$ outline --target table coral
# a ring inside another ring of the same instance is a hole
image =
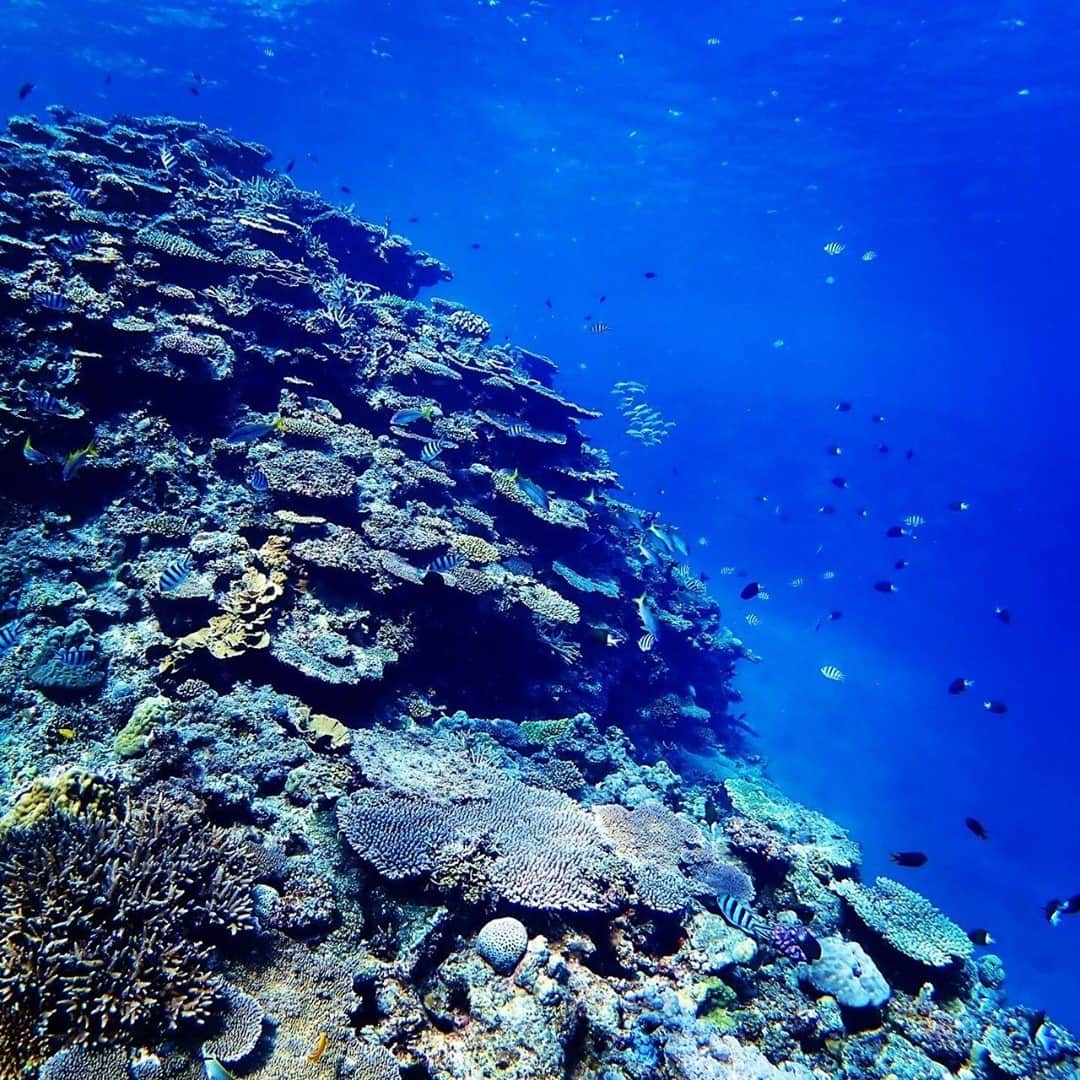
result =
[[[831,889],[842,897],[866,926],[880,935],[901,953],[920,963],[933,967],[944,967],[971,955],[973,946],[966,933],[922,895],[889,878],[877,877],[872,887],[849,878],[832,882]]]

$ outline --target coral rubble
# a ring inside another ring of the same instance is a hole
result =
[[[46,120],[16,116],[0,139],[1,453],[5,455],[0,560],[0,1078],[197,1077],[226,1066],[239,1077],[479,1077],[970,1077],[1075,1075],[1080,1050],[1064,1030],[1035,1041],[1026,1010],[1004,1003],[1001,966],[919,895],[892,881],[860,882],[858,845],[824,816],[787,800],[741,752],[730,679],[743,649],[686,557],[677,528],[618,499],[618,477],[584,429],[599,414],[560,395],[550,359],[492,342],[485,317],[422,292],[450,279],[448,269],[398,236],[299,188],[269,166],[269,151],[202,126],[165,118],[97,120],[54,108]],[[724,915],[745,904],[753,937]],[[800,957],[800,942],[818,940],[822,955]]]

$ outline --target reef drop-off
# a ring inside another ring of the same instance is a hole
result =
[[[0,796],[0,1077],[201,1077],[207,1057],[238,1076],[452,1077],[943,1076],[1072,1076],[1077,1049],[1066,1033],[1005,1004],[1000,966],[919,895],[885,879],[860,884],[858,847],[835,824],[777,793],[740,755],[729,679],[744,649],[689,566],[677,527],[620,500],[617,474],[583,429],[598,413],[561,396],[549,358],[491,340],[488,321],[450,301],[416,297],[450,278],[441,262],[272,171],[266,149],[177,119],[120,117],[107,122],[53,108],[47,120],[16,117],[0,140],[2,554],[0,558]],[[791,949],[803,926],[829,944],[811,966]],[[719,895],[754,909],[751,934],[722,917]]]

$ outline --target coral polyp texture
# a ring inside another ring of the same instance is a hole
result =
[[[598,412],[561,394],[551,359],[494,338],[487,317],[425,291],[450,281],[449,269],[402,237],[302,189],[271,167],[269,150],[197,124],[159,117],[101,120],[53,108],[45,118],[14,117],[0,140],[0,455],[0,1076],[3,1080],[196,1079],[222,1070],[263,1080],[316,1076],[442,1078],[871,1077],[1075,1076],[1078,1048],[1065,1031],[1035,1041],[1025,1010],[1005,1004],[1002,966],[917,893],[886,879],[863,885],[858,844],[824,815],[789,801],[746,754],[730,681],[742,653],[674,525],[619,498],[619,477],[587,432]],[[802,964],[797,942],[820,940],[822,958]]]

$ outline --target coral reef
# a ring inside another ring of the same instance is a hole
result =
[[[560,395],[550,359],[492,339],[485,317],[422,291],[449,279],[449,269],[393,233],[300,188],[271,168],[268,150],[198,124],[158,117],[100,120],[53,107],[45,119],[15,116],[0,139],[0,277],[7,299],[0,316],[0,453],[6,457],[0,500],[0,1077],[4,1080],[199,1080],[209,1059],[254,1080],[575,1076],[579,1080],[721,1077],[1064,1077],[1076,1074],[1080,1049],[1060,1027],[1035,1041],[1029,1011],[1005,1003],[1003,967],[918,894],[886,879],[862,883],[859,847],[838,824],[785,798],[746,751],[729,681],[743,652],[672,525],[617,498],[619,478],[584,429],[599,413]],[[804,963],[797,944],[818,939],[822,956]]]

